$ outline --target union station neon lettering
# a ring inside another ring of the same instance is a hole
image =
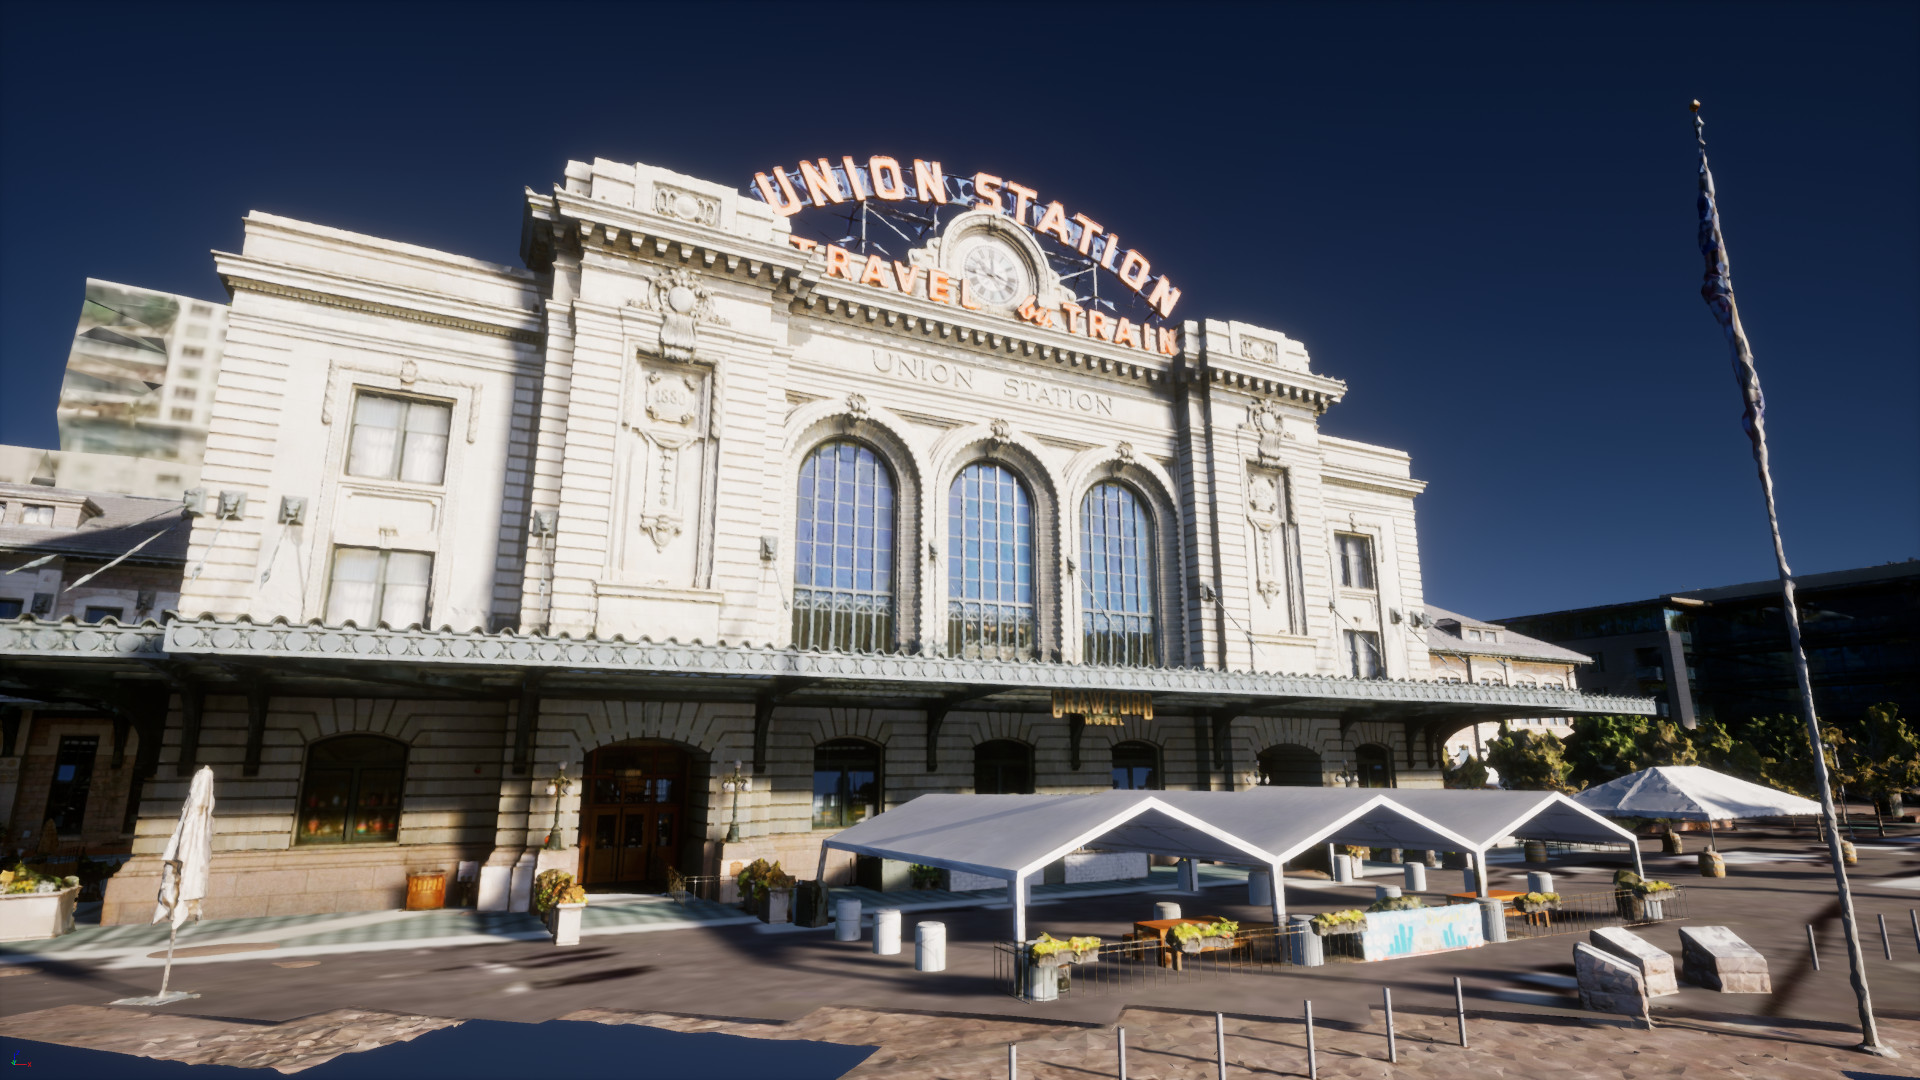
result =
[[[792,174],[783,169],[755,173],[754,184],[766,204],[782,216],[792,216],[803,209],[875,199],[892,202],[909,200],[945,205],[952,199],[940,161],[913,160],[910,172],[894,157],[874,154],[863,167],[850,156],[843,156],[837,168],[828,158],[800,162]],[[1121,252],[1119,235],[1081,213],[1069,213],[1058,200],[1041,204],[1038,191],[991,173],[977,172],[971,179],[973,197],[960,196],[960,204],[987,207],[1011,217],[1034,233],[1047,235],[1098,263],[1144,299],[1163,318],[1170,318],[1181,294],[1164,274],[1154,278],[1149,260],[1132,248]],[[811,250],[817,243],[793,236],[792,241],[803,250]]]

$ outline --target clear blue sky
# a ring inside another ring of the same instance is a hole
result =
[[[1487,618],[1771,577],[1771,554],[1724,343],[1700,298],[1689,98],[1703,99],[1737,287],[1764,381],[1788,552],[1800,573],[1920,557],[1920,275],[1917,271],[1920,6],[1824,4],[1121,6],[908,8],[793,4],[131,7],[13,4],[0,17],[0,442],[55,445],[54,403],[86,276],[224,300],[208,251],[238,249],[241,217],[254,208],[503,262],[517,261],[522,185],[546,190],[569,158],[639,160],[734,184],[804,156],[886,153],[1014,177],[1114,227],[1184,287],[1183,315],[1248,319],[1305,341],[1317,370],[1350,383],[1325,430],[1408,450],[1429,488],[1418,504],[1428,598]]]

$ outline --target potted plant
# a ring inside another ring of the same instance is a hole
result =
[[[1634,896],[1634,921],[1658,921],[1664,918],[1664,902],[1672,893],[1674,886],[1669,882],[1643,879],[1635,884],[1632,889]]]
[[[1366,928],[1366,913],[1357,909],[1323,913],[1313,916],[1309,924],[1314,934],[1321,937],[1360,933]]]
[[[910,875],[912,886],[916,889],[936,889],[940,887],[942,875],[940,868],[923,864],[913,864],[910,868]]]
[[[1099,937],[1073,937],[1064,941],[1043,933],[1026,947],[1023,966],[1024,981],[1029,1001],[1056,1001],[1061,989],[1070,986],[1070,965],[1079,962],[1089,962],[1097,957],[1101,942]]]
[[[1559,910],[1561,899],[1557,892],[1529,892],[1512,900],[1516,909],[1527,914]]]
[[[1397,911],[1422,909],[1426,906],[1424,900],[1420,896],[1403,895],[1398,897],[1394,897],[1377,900],[1366,910],[1370,913],[1381,913]]]
[[[81,887],[77,876],[55,877],[41,873],[21,863],[8,871],[0,871],[0,941],[52,938],[71,932],[74,927],[74,907]]]
[[[584,887],[567,872],[553,869],[541,873],[535,880],[534,906],[545,922],[557,945],[572,945],[578,943],[583,910],[587,903]]]
[[[761,886],[761,897],[757,912],[762,921],[770,923],[786,923],[791,921],[793,891],[798,882],[793,876],[784,872],[776,860],[771,867]]]
[[[1195,953],[1231,948],[1239,928],[1239,923],[1223,918],[1217,918],[1209,923],[1181,923],[1174,926],[1171,933],[1182,952]]]

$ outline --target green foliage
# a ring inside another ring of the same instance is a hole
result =
[[[1616,889],[1631,888],[1638,885],[1643,879],[1633,870],[1621,869],[1614,872],[1613,879],[1613,884]]]
[[[1564,741],[1564,759],[1570,767],[1567,791],[1604,783],[1644,768],[1673,765],[1700,765],[1749,781],[1807,796],[1817,795],[1811,756],[1807,752],[1806,728],[1799,717],[1783,714],[1745,719],[1732,725],[1703,719],[1692,732],[1675,723],[1654,718],[1619,716],[1578,717],[1573,720],[1573,731]],[[1853,784],[1855,766],[1847,750],[1852,743],[1844,724],[1822,723],[1829,771],[1835,784]],[[1920,751],[1912,758],[1920,771]],[[1505,767],[1495,763],[1505,777]]]
[[[1367,910],[1369,913],[1420,909],[1426,906],[1424,900],[1418,896],[1403,895],[1398,897],[1380,899],[1371,904]]]
[[[1239,924],[1235,921],[1217,917],[1213,922],[1204,924],[1198,923],[1180,923],[1173,927],[1171,932],[1176,941],[1182,944],[1204,938],[1220,937],[1231,938],[1239,931]]]
[[[1457,789],[1482,789],[1488,785],[1488,772],[1485,764],[1475,757],[1468,757],[1457,765],[1443,765],[1443,775],[1445,787]]]
[[[916,888],[936,888],[940,881],[941,870],[937,867],[924,864],[912,864],[909,871],[912,884]]]
[[[1900,717],[1898,704],[1889,702],[1869,707],[1857,739],[1853,742],[1852,767],[1856,783],[1862,788],[1882,796],[1920,787],[1920,738],[1905,719]]]
[[[1366,845],[1341,845],[1341,854],[1365,860],[1370,858],[1372,849]]]
[[[1555,892],[1529,892],[1521,896],[1514,898],[1516,905],[1524,911],[1540,910],[1551,907],[1557,907],[1561,901],[1560,893]]]
[[[1075,936],[1065,940],[1055,938],[1044,932],[1028,947],[1031,957],[1036,960],[1067,954],[1074,954],[1074,958],[1086,954],[1097,953],[1102,944],[1102,939],[1096,936]]]
[[[1662,881],[1647,879],[1643,879],[1636,882],[1632,887],[1632,891],[1643,897],[1662,892],[1671,890],[1675,887],[1670,883]]]
[[[764,859],[756,859],[739,873],[736,880],[741,900],[759,900],[769,889],[792,888],[796,883],[796,879],[782,870],[778,860],[770,864]]]
[[[1366,918],[1366,912],[1356,909],[1316,914],[1311,921],[1314,927],[1323,933],[1329,930],[1339,929],[1356,924],[1364,925]]]
[[[1538,731],[1520,730],[1506,732],[1487,743],[1486,763],[1498,772],[1503,786],[1508,789],[1570,792],[1577,790],[1569,782],[1573,767],[1566,759],[1564,745],[1559,737]]]
[[[42,892],[58,892],[80,885],[79,877],[70,875],[64,877],[42,873],[24,862],[17,862],[11,870],[0,871],[0,891],[9,894],[22,894]]]
[[[572,875],[556,868],[542,872],[535,880],[534,908],[543,915],[556,903],[581,902],[584,898],[584,889],[576,884]],[[579,900],[569,898],[577,893]]]

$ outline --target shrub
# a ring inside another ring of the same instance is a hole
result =
[[[580,902],[584,900],[584,888],[576,883],[572,875],[564,871],[555,869],[542,872],[536,879],[534,903],[536,911],[544,915],[555,903]],[[571,900],[562,898],[578,891],[581,900]]]
[[[1376,901],[1366,910],[1370,912],[1382,912],[1420,909],[1425,907],[1425,901],[1419,896],[1404,895],[1399,897],[1385,898]]]
[[[1183,944],[1198,939],[1212,937],[1231,937],[1238,933],[1239,926],[1237,922],[1223,918],[1216,918],[1213,922],[1205,924],[1195,923],[1180,923],[1172,928],[1172,935],[1177,942]]]
[[[1321,931],[1340,929],[1352,924],[1365,924],[1366,913],[1357,909],[1339,911],[1317,914],[1311,920],[1312,924]]]

